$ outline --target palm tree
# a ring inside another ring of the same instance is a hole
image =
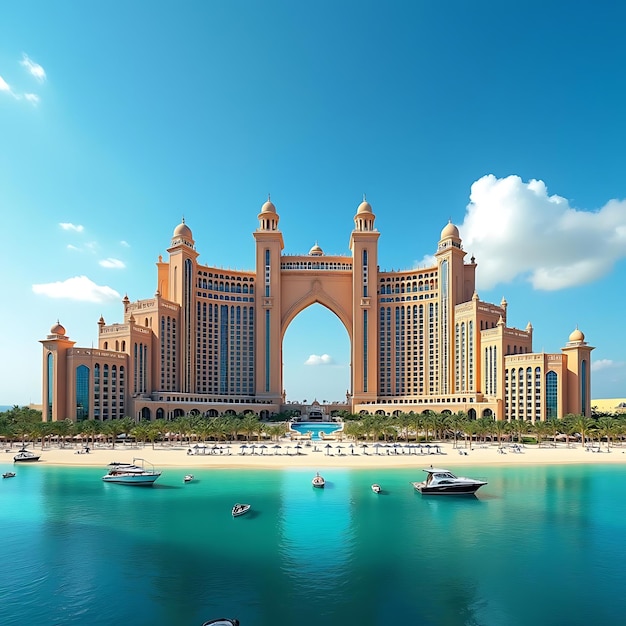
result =
[[[241,426],[241,430],[246,435],[247,441],[250,441],[251,436],[255,434],[260,434],[261,430],[261,425],[259,420],[256,416],[250,415],[246,415],[242,421]]]
[[[607,417],[600,417],[597,422],[597,430],[600,437],[606,437],[607,443],[607,452],[610,452],[610,446],[611,438],[617,434],[618,430],[615,418]]]
[[[529,432],[530,426],[530,422],[523,419],[519,419],[515,420],[511,420],[510,424],[511,429],[513,433],[517,438],[519,444],[522,445],[523,443],[523,436]]]
[[[581,440],[583,448],[585,447],[586,437],[589,432],[594,426],[596,424],[596,420],[594,420],[581,414],[570,415],[568,416],[569,420],[569,424],[573,432],[578,432],[581,436]]]
[[[503,420],[494,420],[492,424],[492,433],[496,435],[498,440],[498,447],[501,448],[502,446],[502,436],[510,432],[510,422]]]
[[[457,448],[457,443],[458,433],[462,431],[465,424],[467,420],[467,414],[461,411],[460,410],[457,414],[449,415],[445,418],[445,423],[448,428],[452,431],[453,435],[453,449]]]

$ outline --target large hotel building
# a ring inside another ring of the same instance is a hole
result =
[[[287,403],[283,389],[282,340],[291,321],[307,307],[317,302],[336,314],[348,332],[351,346],[351,388],[345,403],[322,408],[323,413],[344,408],[353,413],[394,414],[401,412],[465,412],[472,418],[491,416],[500,419],[546,420],[572,413],[590,415],[590,347],[576,328],[559,353],[532,352],[533,326],[520,329],[507,326],[507,302],[493,304],[481,301],[475,290],[476,263],[473,257],[468,262],[457,227],[449,222],[442,231],[432,267],[399,271],[384,271],[379,268],[377,230],[371,205],[364,200],[357,208],[347,256],[325,255],[317,244],[306,255],[286,256],[276,207],[268,199],[258,215],[259,226],[254,233],[257,263],[254,271],[224,270],[199,264],[191,229],[184,222],[175,227],[166,259],[158,258],[155,296],[133,302],[124,297],[122,323],[98,322],[98,348],[77,348],[60,323],[53,326],[43,344],[43,420],[92,419],[105,421],[130,416],[136,419],[170,419],[189,414],[215,416],[227,413],[252,412],[263,418],[295,407]]]

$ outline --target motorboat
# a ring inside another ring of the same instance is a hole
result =
[[[40,456],[22,447],[14,457],[14,462],[35,462],[40,460]]]
[[[473,495],[481,487],[487,484],[487,482],[465,477],[458,477],[446,469],[430,467],[422,470],[428,474],[425,481],[413,483],[414,489],[424,495]]]
[[[381,492],[381,488],[379,484],[378,484],[375,483],[371,485],[371,488],[373,492],[378,494]]]
[[[109,465],[109,472],[101,478],[104,482],[139,486],[152,486],[162,473],[154,470],[154,466],[143,459],[134,458],[132,464],[114,462]]]
[[[188,475],[185,475],[183,481],[186,483],[190,482],[194,480],[194,475],[190,474],[186,474]]]
[[[5,478],[11,478],[16,476],[15,472],[9,472],[11,471],[3,473],[2,477]]]
[[[241,516],[249,512],[251,505],[249,504],[242,504],[238,503],[233,506],[232,511],[232,516],[235,517]]]
[[[315,477],[312,479],[312,483],[313,487],[318,488],[324,488],[325,484],[325,479],[317,472]]]
[[[238,619],[232,618],[217,618],[204,622],[201,626],[239,626],[240,623]]]

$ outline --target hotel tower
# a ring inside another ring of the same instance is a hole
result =
[[[184,222],[175,227],[166,259],[158,258],[155,296],[135,302],[123,297],[123,322],[110,324],[99,318],[97,348],[76,347],[61,324],[53,325],[43,344],[43,420],[92,419],[106,421],[129,416],[137,420],[170,419],[189,414],[216,416],[228,413],[251,412],[263,418],[295,407],[287,403],[283,387],[282,339],[289,324],[303,309],[318,302],[339,317],[348,334],[351,347],[351,387],[344,403],[331,407],[356,413],[395,414],[402,412],[466,412],[471,418],[522,419],[534,422],[579,412],[590,417],[590,350],[580,329],[574,330],[559,354],[533,353],[531,324],[522,329],[507,326],[507,301],[494,304],[481,301],[475,289],[477,265],[473,256],[468,262],[457,227],[450,222],[442,229],[432,267],[398,271],[384,271],[379,268],[377,231],[372,207],[365,199],[358,207],[349,241],[350,255],[326,255],[317,244],[306,255],[283,255],[284,242],[275,205],[269,200],[261,207],[255,232],[256,271],[235,271],[200,265],[191,229]]]

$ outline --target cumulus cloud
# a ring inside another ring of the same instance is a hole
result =
[[[0,75],[0,91],[3,91],[8,93],[12,93],[10,87],[6,81]]]
[[[98,285],[85,276],[76,276],[63,281],[59,281],[51,283],[37,284],[32,285],[32,289],[35,294],[42,295],[50,298],[99,303],[117,301],[121,298],[120,294],[110,287]]]
[[[479,267],[477,278],[478,288],[490,289],[499,284],[519,279],[528,280],[537,290],[557,290],[584,284],[597,280],[610,272],[617,261],[626,257],[626,201],[611,200],[598,211],[585,211],[572,208],[568,200],[557,195],[549,195],[546,185],[538,179],[524,183],[518,175],[499,179],[492,175],[487,175],[476,181],[471,187],[470,200],[463,223],[459,228],[465,250],[476,257]]]
[[[112,258],[107,258],[99,261],[100,266],[107,268],[120,269],[126,268],[124,262],[118,259]]]
[[[33,61],[24,53],[21,63],[19,64],[26,68],[28,72],[40,82],[44,82],[46,78],[46,73],[42,66],[37,63]]]
[[[593,372],[601,371],[603,370],[618,369],[624,366],[623,362],[614,361],[610,359],[601,359],[592,361],[592,366],[591,368]]]
[[[78,233],[83,232],[84,228],[82,225],[77,225],[70,223],[59,223],[60,227],[64,230],[69,231],[80,232]]]
[[[36,105],[40,102],[40,99],[38,95],[31,93],[24,93],[24,98],[29,102]]]
[[[319,355],[311,354],[305,362],[305,365],[320,366],[332,364],[334,362],[332,357],[327,354]]]

